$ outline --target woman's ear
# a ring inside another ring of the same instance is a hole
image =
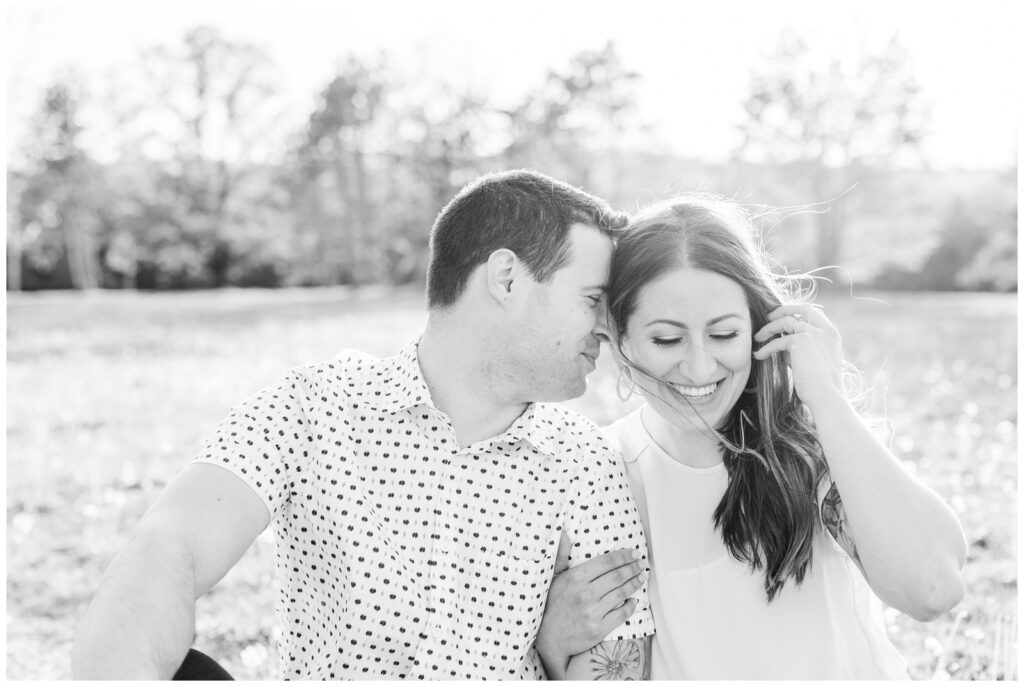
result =
[[[493,298],[502,304],[507,303],[512,294],[513,286],[519,273],[519,262],[515,252],[503,248],[492,252],[486,264],[486,283],[488,291]]]

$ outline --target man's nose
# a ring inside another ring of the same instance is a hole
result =
[[[608,326],[606,309],[602,307],[597,314],[595,326],[592,331],[599,341],[607,343],[611,342],[611,337],[610,330]]]

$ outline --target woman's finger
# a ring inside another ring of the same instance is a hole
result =
[[[797,317],[793,315],[786,315],[769,322],[754,335],[754,340],[760,342],[767,341],[775,336],[783,336],[798,333],[811,326],[803,317]]]
[[[812,308],[811,304],[801,303],[797,303],[779,306],[768,314],[768,321],[774,321],[784,317],[798,315],[803,318],[808,319],[811,315]]]
[[[602,638],[606,636],[632,616],[639,602],[636,598],[631,597],[619,606],[613,609],[603,617],[600,626],[602,633]]]
[[[635,562],[637,553],[635,549],[620,549],[589,559],[571,568],[566,572],[574,578],[582,582],[588,583],[598,579],[617,569]]]
[[[812,325],[824,328],[835,329],[834,325],[825,313],[822,305],[814,303],[800,303],[780,306],[767,315],[770,322],[781,319],[788,316],[803,319]]]
[[[776,353],[784,352],[789,350],[794,336],[790,335],[773,339],[760,348],[753,352],[754,359],[763,360]]]
[[[611,590],[602,597],[599,612],[603,614],[610,612],[628,599],[640,589],[646,580],[646,574],[638,574],[625,582],[621,585]]]
[[[590,583],[594,591],[600,599],[629,583],[643,572],[639,561],[633,561],[628,564],[610,571],[595,579]]]

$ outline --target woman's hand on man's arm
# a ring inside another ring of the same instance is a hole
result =
[[[642,586],[646,576],[643,572],[635,549],[621,549],[598,556],[567,570],[569,542],[563,534],[555,569],[555,576],[549,589],[543,621],[535,643],[550,679],[564,679],[571,657],[584,653],[600,644],[609,633],[628,619],[634,612],[637,602],[632,596]]]

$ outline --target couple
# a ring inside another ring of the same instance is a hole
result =
[[[348,350],[331,361],[297,368],[231,411],[198,458],[170,483],[111,564],[78,631],[73,658],[75,677],[168,678],[193,665],[195,601],[225,575],[267,524],[274,524],[282,677],[319,679],[654,678],[906,678],[903,663],[886,639],[876,596],[918,619],[930,619],[950,609],[962,596],[963,537],[954,516],[935,494],[906,474],[853,411],[842,394],[840,336],[818,307],[790,302],[754,245],[745,215],[727,201],[685,197],[654,206],[629,220],[593,196],[534,172],[516,171],[484,176],[464,188],[441,212],[432,230],[426,330],[392,358],[378,359]],[[604,339],[628,384],[647,403],[603,433],[590,422],[550,402],[581,396]]]

